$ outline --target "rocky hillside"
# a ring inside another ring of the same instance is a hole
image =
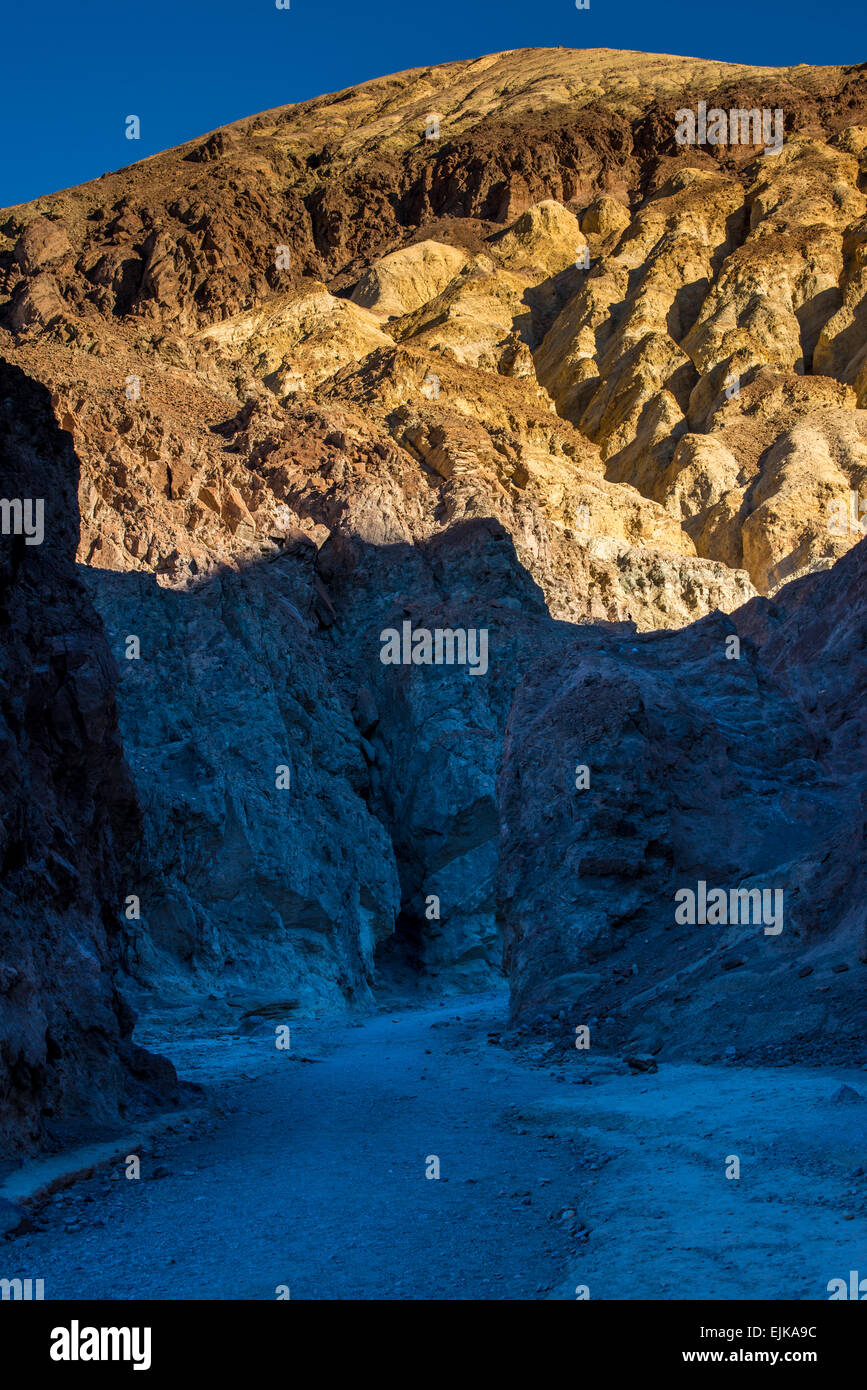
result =
[[[123,904],[130,887],[127,863],[141,827],[141,813],[119,735],[115,698],[116,672],[102,624],[76,571],[78,465],[69,438],[55,427],[47,391],[5,363],[0,366],[0,496],[44,501],[39,527],[3,540],[0,560],[0,984],[0,1151],[108,1126],[141,1104],[172,1101],[178,1088],[172,1067],[131,1042],[134,1016],[116,988]]]
[[[759,597],[729,617],[716,613],[681,631],[623,636],[585,628],[572,647],[535,666],[512,706],[500,783],[501,839],[499,898],[515,1019],[558,1032],[573,1047],[576,1025],[588,1025],[598,1046],[720,1059],[728,1049],[766,1059],[862,1057],[867,924],[864,913],[867,855],[867,545],[861,543],[831,570],[786,585],[773,602]],[[731,889],[762,893],[761,913],[730,912]],[[697,894],[703,881],[709,906],[704,918],[679,912],[682,890]],[[714,918],[709,894],[723,888],[727,904]]]
[[[233,1008],[365,1004],[378,974],[462,989],[499,973],[505,928],[518,1012],[534,1017],[551,1003],[550,983],[586,967],[585,946],[608,958],[614,922],[651,923],[666,877],[707,848],[714,870],[741,878],[782,861],[775,846],[786,840],[804,875],[825,873],[815,821],[828,808],[828,835],[850,833],[859,791],[835,762],[797,780],[840,712],[814,710],[822,685],[810,658],[786,655],[801,640],[786,582],[830,605],[856,562],[832,569],[867,528],[867,67],[764,69],[664,56],[560,49],[519,51],[410,72],[246,119],[182,147],[0,215],[0,354],[49,393],[57,427],[71,435],[78,460],[79,580],[105,627],[117,670],[119,732],[143,817],[128,860],[140,915],[119,920],[113,889],[93,898],[116,931],[124,989],[148,1007],[226,999]],[[382,633],[425,630],[486,633],[486,666],[382,663]],[[703,108],[780,113],[782,143],[679,144],[679,112]],[[581,803],[555,792],[574,761],[619,767],[630,786]],[[762,805],[697,808],[690,784],[726,785],[728,758]],[[575,835],[594,839],[592,882],[578,887],[570,846]],[[719,657],[728,633],[744,635],[740,662]],[[636,713],[646,700],[670,722],[649,728]],[[124,814],[98,800],[120,839]],[[749,810],[764,830],[733,831]],[[780,671],[803,684],[795,706]],[[593,698],[570,704],[586,676]],[[11,393],[26,422],[30,396]],[[628,764],[633,753],[656,792]]]

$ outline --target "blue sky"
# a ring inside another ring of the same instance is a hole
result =
[[[592,0],[589,11],[577,11],[573,0],[292,0],[290,10],[278,10],[274,0],[65,0],[7,6],[3,24],[4,78],[0,108],[0,207],[84,181],[247,115],[411,67],[528,46],[617,47],[763,64],[848,63],[867,61],[867,0],[793,0],[777,5],[740,0],[701,4],[693,0]],[[123,135],[128,114],[141,116],[141,140],[133,146]]]

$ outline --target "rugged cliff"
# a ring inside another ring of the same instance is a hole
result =
[[[86,185],[8,210],[0,223],[0,350],[50,393],[55,416],[79,455],[80,588],[103,619],[119,674],[119,728],[143,816],[128,863],[139,916],[113,918],[127,989],[152,1005],[216,996],[246,1010],[274,998],[312,1008],[369,1002],[377,970],[458,989],[499,975],[504,927],[517,1015],[532,1018],[582,991],[608,988],[598,966],[643,930],[651,953],[691,947],[665,931],[672,875],[788,876],[792,928],[774,959],[812,947],[809,902],[830,894],[821,939],[839,949],[858,874],[829,867],[864,834],[861,784],[827,743],[842,718],[850,669],[831,709],[802,610],[849,592],[867,519],[867,72],[864,67],[768,69],[613,51],[527,50],[405,73],[251,118]],[[382,660],[385,641],[408,631],[486,634],[485,667],[414,660]],[[680,117],[700,107],[746,116],[744,141],[679,144]],[[852,982],[841,969],[813,1008],[824,1009]],[[590,766],[592,791],[573,790],[575,764]],[[725,658],[727,636],[741,636],[740,658]]]
[[[78,463],[69,437],[56,428],[47,391],[10,364],[0,363],[0,497],[32,505],[23,530],[3,536],[0,556],[0,996],[0,1152],[63,1139],[113,1123],[143,1104],[171,1101],[177,1088],[172,1067],[131,1042],[134,1016],[115,986],[123,905],[131,886],[127,861],[141,829],[141,812],[122,749],[115,699],[117,675],[101,621],[76,571]]]
[[[729,1047],[775,1059],[806,1049],[810,1057],[862,1055],[866,939],[864,911],[867,789],[867,545],[862,543],[829,571],[796,581],[771,600],[757,598],[731,616],[713,615],[679,632],[616,636],[590,629],[554,660],[539,663],[520,688],[512,710],[500,782],[501,848],[498,900],[516,1020],[558,1030],[574,1046],[576,1026],[591,1024],[600,1045],[718,1057]],[[699,883],[726,896],[721,912],[698,912]],[[738,904],[732,913],[732,890],[764,895]],[[696,894],[696,914],[681,911],[684,891]]]

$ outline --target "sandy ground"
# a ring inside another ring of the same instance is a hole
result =
[[[504,1024],[506,997],[489,994],[422,1008],[390,1010],[361,1022],[292,1022],[291,1050],[277,1050],[273,1021],[244,1037],[186,1027],[146,1037],[171,1055],[182,1075],[206,1083],[216,1107],[210,1120],[162,1135],[142,1157],[140,1180],[127,1180],[122,1163],[50,1199],[35,1216],[38,1229],[1,1245],[2,1276],[44,1278],[46,1299],[274,1299],[285,1285],[294,1299],[574,1299],[580,1285],[595,1299],[761,1298],[828,1299],[827,1281],[867,1267],[867,1100],[832,1098],[844,1083],[867,1097],[867,1072],[797,1066],[776,1069],[660,1063],[657,1073],[633,1074],[622,1059],[575,1051],[550,1056],[541,1044],[508,1050],[495,1038]],[[740,1178],[726,1179],[731,1155],[740,1158]]]

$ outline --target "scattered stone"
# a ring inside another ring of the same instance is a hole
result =
[[[853,1088],[847,1084],[843,1084],[838,1089],[830,1098],[831,1102],[837,1104],[858,1104],[864,1102],[864,1097]]]
[[[634,1073],[656,1073],[658,1070],[658,1066],[655,1060],[652,1056],[629,1056],[625,1058],[627,1064]]]
[[[0,1238],[25,1233],[34,1229],[31,1221],[26,1211],[22,1208],[5,1198],[0,1198]]]

